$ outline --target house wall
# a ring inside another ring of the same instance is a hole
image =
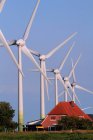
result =
[[[44,128],[48,128],[54,125],[57,125],[58,124],[58,120],[60,120],[62,116],[63,115],[47,115],[45,119],[42,123],[42,125]]]
[[[63,116],[67,116],[67,115],[47,115],[43,122],[41,124],[46,129],[51,127],[51,126],[56,125],[58,124],[58,120],[60,120]],[[80,118],[85,118],[85,119],[89,119],[91,121],[90,118],[88,118],[88,116],[86,115],[85,116],[76,116]],[[69,115],[68,115],[69,116]],[[86,116],[86,117],[85,117]]]

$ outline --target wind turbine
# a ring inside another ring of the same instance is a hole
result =
[[[30,50],[31,53],[39,58],[40,64],[40,66],[42,70],[45,74],[47,77],[46,72],[46,62],[45,64],[46,60],[46,59],[50,58],[53,54],[54,55],[55,52],[56,54],[56,50],[57,51],[61,48],[73,37],[78,33],[76,32],[71,35],[66,39],[64,40],[66,41],[64,41],[52,50],[46,54],[40,54],[40,53],[35,51],[31,49]],[[47,81],[45,81],[44,77],[41,73],[40,78],[40,82],[41,80],[40,85],[40,117],[41,119],[45,118],[45,111],[44,96],[44,80],[46,84],[47,96],[48,94],[48,88]]]
[[[74,69],[73,71],[72,76],[73,77],[73,81],[71,85],[74,92],[75,92],[75,88],[82,90],[91,94],[93,94],[93,91],[91,91],[83,87],[78,84],[77,83],[75,73]],[[75,96],[73,94],[73,100],[75,103]],[[73,66],[73,59],[72,61],[72,68]]]
[[[0,12],[1,12],[6,1],[7,0],[0,0]]]
[[[28,48],[26,46],[26,42],[28,38],[30,31],[30,30],[32,26],[33,21],[38,7],[40,2],[40,0],[38,0],[32,15],[26,29],[22,38],[22,39],[15,40],[11,41],[8,43],[6,44],[11,45],[16,45],[18,48],[18,60],[20,68],[22,69],[22,63],[21,52],[22,52],[32,61],[42,74],[45,78],[45,79],[49,81],[46,76],[45,74],[41,69],[31,53],[30,52]],[[22,81],[23,81],[21,73],[18,71],[18,117],[19,131],[22,131],[23,129],[23,86]],[[5,41],[7,42],[6,39]],[[4,45],[6,45],[5,43]]]
[[[72,94],[74,94],[75,98],[78,100],[79,104],[80,102],[73,89],[69,80],[70,80],[71,77],[74,70],[80,59],[81,55],[80,55],[77,60],[73,67],[72,68],[68,76],[63,77],[64,82],[65,86],[71,90]],[[64,89],[65,93],[64,96],[65,94],[64,98],[67,103],[67,90]]]
[[[64,88],[67,92],[70,97],[71,99],[71,97],[66,86],[65,85],[60,72],[61,72],[62,69],[71,51],[74,46],[75,43],[74,42],[68,52],[64,58],[64,59],[61,63],[59,67],[59,68],[54,69],[50,70],[47,71],[49,72],[53,72],[55,76],[54,80],[55,78],[55,105],[59,104],[58,103],[58,80],[61,82]]]

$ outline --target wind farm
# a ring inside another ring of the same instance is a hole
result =
[[[91,37],[93,34],[91,19],[93,23],[93,19],[89,16],[85,16],[87,13],[90,14],[92,9],[91,6],[92,1],[89,3],[90,7],[86,13],[87,2],[83,5],[83,3],[77,2],[77,6],[72,0],[73,10],[70,4],[66,13],[66,9],[67,1],[63,4],[61,0],[59,2],[55,1],[50,1],[44,2],[41,0],[37,0],[31,1],[27,3],[22,1],[18,3],[14,0],[13,2],[0,0],[0,46],[1,50],[0,57],[1,57],[0,61],[1,67],[0,81],[1,92],[0,90],[1,101],[8,101],[12,104],[15,109],[15,119],[18,123],[19,131],[23,131],[23,125],[25,125],[28,121],[40,119],[44,119],[49,112],[60,102],[67,102],[72,101],[77,104],[81,108],[88,108],[88,106],[92,106],[87,110],[85,110],[87,114],[93,114],[93,108],[92,110],[93,102],[92,103],[93,95],[93,78],[92,53],[93,51],[92,46],[93,42]],[[81,4],[84,7],[82,12]],[[79,5],[80,7],[80,11],[78,11]],[[81,53],[82,57],[79,57]],[[33,69],[30,72],[29,69]],[[91,21],[88,23],[89,19]],[[73,59],[71,62],[71,57]]]

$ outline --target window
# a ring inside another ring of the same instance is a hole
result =
[[[51,121],[55,121],[56,120],[56,116],[51,116]]]

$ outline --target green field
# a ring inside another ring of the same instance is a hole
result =
[[[93,133],[59,133],[55,132],[51,133],[41,132],[34,132],[36,133],[30,132],[32,133],[0,133],[0,140],[93,140]]]

